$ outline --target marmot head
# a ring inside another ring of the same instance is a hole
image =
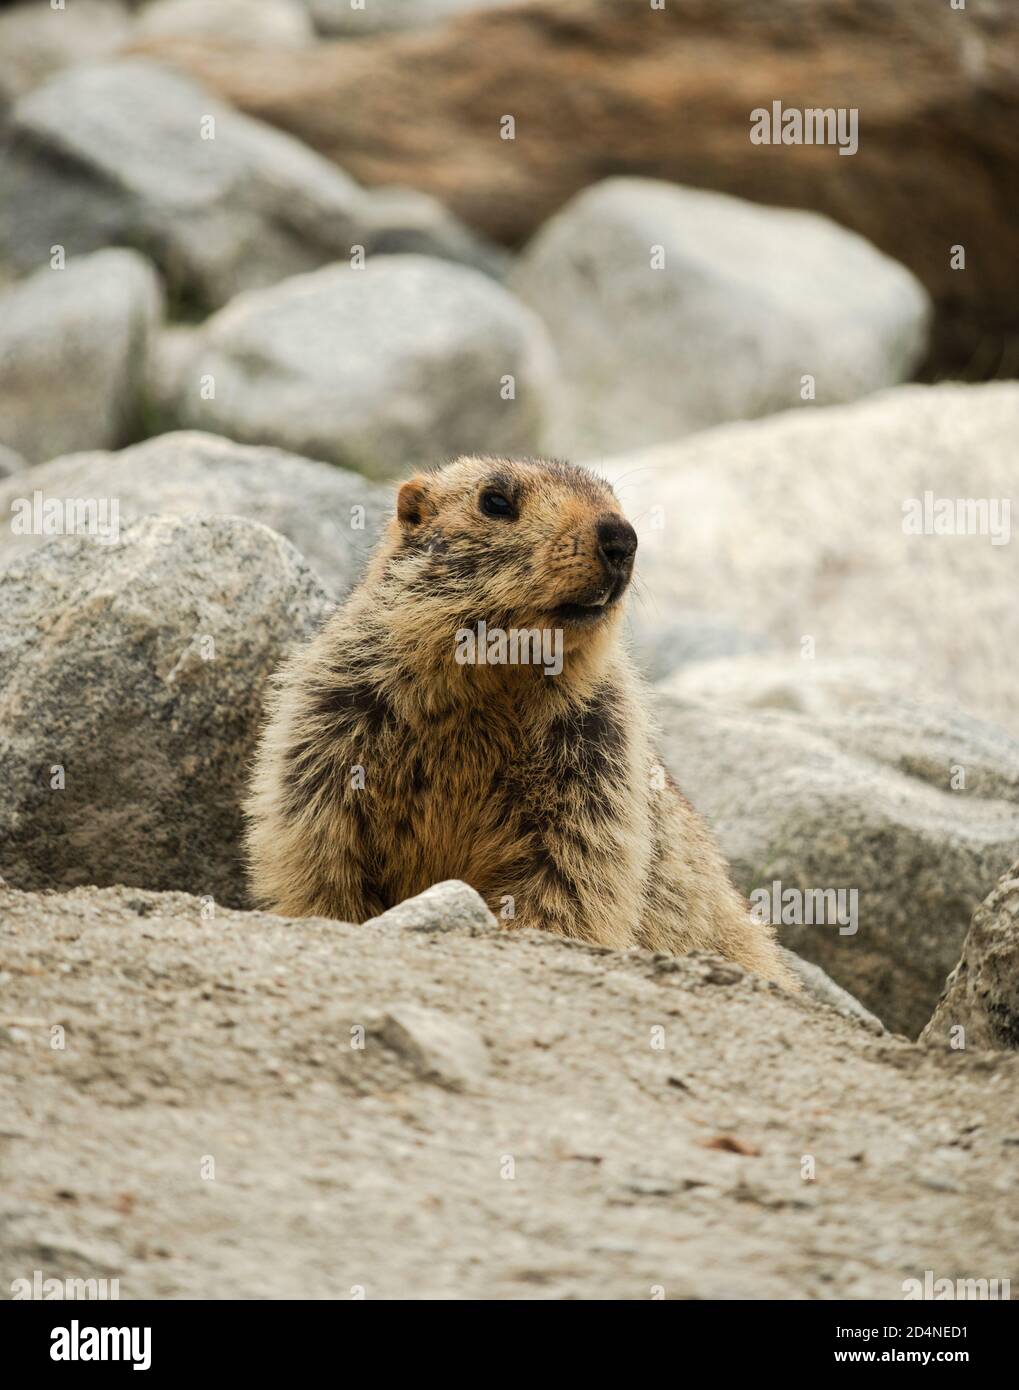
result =
[[[434,601],[459,622],[482,619],[501,626],[562,628],[571,646],[614,619],[631,577],[638,539],[609,485],[584,468],[561,462],[463,457],[434,472],[416,475],[401,486],[389,537],[389,568],[421,598]]]

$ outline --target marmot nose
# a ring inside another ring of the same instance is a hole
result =
[[[615,516],[606,516],[597,521],[596,532],[599,554],[609,571],[618,573],[624,570],[632,559],[637,547],[637,536],[632,526],[622,518]]]

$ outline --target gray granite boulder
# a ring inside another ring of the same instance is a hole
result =
[[[113,244],[137,247],[159,264],[176,309],[192,317],[196,310],[220,306],[245,289],[262,287],[329,262],[400,245],[489,267],[483,243],[422,194],[377,199],[332,163],[282,131],[239,112],[191,80],[138,56],[64,71],[18,100],[11,109],[7,137],[0,144],[0,274],[23,273],[47,263],[52,245],[63,245],[69,258]]]
[[[593,461],[613,481],[639,536],[635,583],[628,620],[638,651],[655,674],[710,651],[689,651],[686,636],[698,621],[719,636],[718,656],[760,647],[786,658],[810,650],[827,663],[862,656],[906,667],[910,692],[950,702],[1019,733],[1015,653],[1019,648],[1019,538],[1013,535],[1013,513],[1017,513],[1015,441],[1019,434],[1019,383],[1003,382],[981,385],[902,386],[845,406],[790,412],[768,419],[724,426],[676,443]]]
[[[968,1048],[1019,1049],[1019,861],[1013,863],[974,913],[958,964],[949,976],[942,996],[920,1040],[958,1051]]]
[[[142,410],[147,361],[162,315],[162,291],[158,276],[142,255],[127,249],[111,249],[68,260],[63,269],[45,267],[0,292],[0,441],[33,463],[69,450],[119,447],[136,430]]]
[[[0,875],[17,888],[48,888],[114,883],[189,890],[199,897],[236,905],[247,901],[241,854],[241,805],[267,680],[290,646],[308,636],[328,611],[327,597],[292,545],[267,527],[237,518],[151,516],[125,529],[113,544],[88,535],[52,543],[0,572]]]
[[[554,367],[548,340],[538,319],[498,284],[473,269],[415,255],[369,257],[362,269],[339,263],[238,297],[204,324],[179,391],[175,417],[181,426],[223,434],[244,442],[269,444],[341,464],[376,478],[394,476],[466,451],[497,454],[534,453],[540,436],[545,396]]]
[[[855,234],[814,212],[766,207],[723,194],[644,179],[610,179],[581,192],[535,234],[512,276],[513,287],[546,321],[562,362],[561,384],[546,434],[546,448],[555,453],[594,455],[680,437],[727,421],[764,416],[796,405],[844,403],[907,379],[924,354],[931,312],[929,297],[912,274]]]
[[[13,525],[16,509],[40,495],[40,506],[50,499],[115,499],[121,526],[152,512],[169,515],[242,516],[269,527],[290,540],[336,599],[350,590],[393,507],[390,491],[352,472],[274,449],[236,444],[230,440],[195,432],[180,432],[159,436],[119,452],[91,452],[58,458],[0,482],[0,568],[50,539],[42,530],[18,533]]]
[[[708,817],[731,864],[734,880],[759,912],[777,925],[782,943],[821,968],[890,1028],[915,1037],[927,1022],[947,975],[958,960],[970,915],[1019,850],[1019,742],[1005,731],[946,705],[920,701],[909,694],[908,679],[870,666],[747,656],[690,666],[657,688],[663,759],[685,794]]]

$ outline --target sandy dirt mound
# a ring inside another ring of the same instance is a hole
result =
[[[553,938],[472,925],[469,914],[417,914],[373,929],[220,910],[207,921],[199,898],[118,888],[55,895],[0,890],[0,1075],[0,1288],[39,1269],[45,1277],[119,1277],[121,1297],[611,1298],[692,1297],[900,1297],[907,1277],[1010,1277],[1018,1284],[1019,1056],[933,1053],[895,1038],[884,1038],[708,956],[675,960],[594,950]]]

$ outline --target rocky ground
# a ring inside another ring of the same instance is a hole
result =
[[[118,1277],[125,1297],[703,1297],[900,1297],[906,1277],[1015,1278],[1019,1036],[1019,753],[1015,442],[1019,435],[1014,258],[1017,211],[1008,153],[1018,107],[1015,18],[996,8],[860,7],[728,0],[640,11],[623,0],[372,0],[78,0],[63,10],[19,2],[0,16],[0,1277]],[[777,922],[804,993],[793,998],[712,959],[662,960],[497,930],[469,889],[443,887],[365,926],[280,920],[249,911],[240,815],[266,690],[277,665],[349,593],[393,508],[393,480],[459,453],[570,455],[611,480],[640,540],[626,631],[658,720],[662,760],[717,834],[742,892],[852,895],[852,923]],[[861,104],[859,152],[753,145],[746,113],[774,95],[813,100]]]
[[[856,891],[860,909],[853,933],[786,924],[786,943],[822,967],[890,1027],[916,1038],[957,961],[972,912],[1014,860],[1019,843],[1019,744],[1013,724],[1016,546],[985,535],[906,535],[901,500],[925,491],[1008,498],[1019,395],[1011,382],[979,386],[903,387],[853,404],[731,426],[602,463],[642,536],[628,623],[637,661],[653,679],[665,764],[716,829],[744,893],[772,884]],[[14,514],[40,497],[117,499],[118,543],[13,526],[0,541],[0,767],[2,871],[20,889],[123,883],[185,891],[245,907],[239,810],[268,678],[281,659],[351,587],[392,506],[389,490],[350,470],[197,432],[173,432],[124,450],[70,454],[0,480],[0,507]]]
[[[907,1277],[1019,1277],[1019,1058],[1010,1054],[940,1053],[865,1029],[710,958],[666,959],[599,951],[537,934],[501,934],[469,900],[442,897],[365,928],[222,911],[205,921],[201,901],[181,894],[83,889],[64,895],[1,893],[4,1000],[0,1026],[3,1085],[0,1277],[119,1277],[122,1297],[281,1297],[546,1298],[901,1298]]]

